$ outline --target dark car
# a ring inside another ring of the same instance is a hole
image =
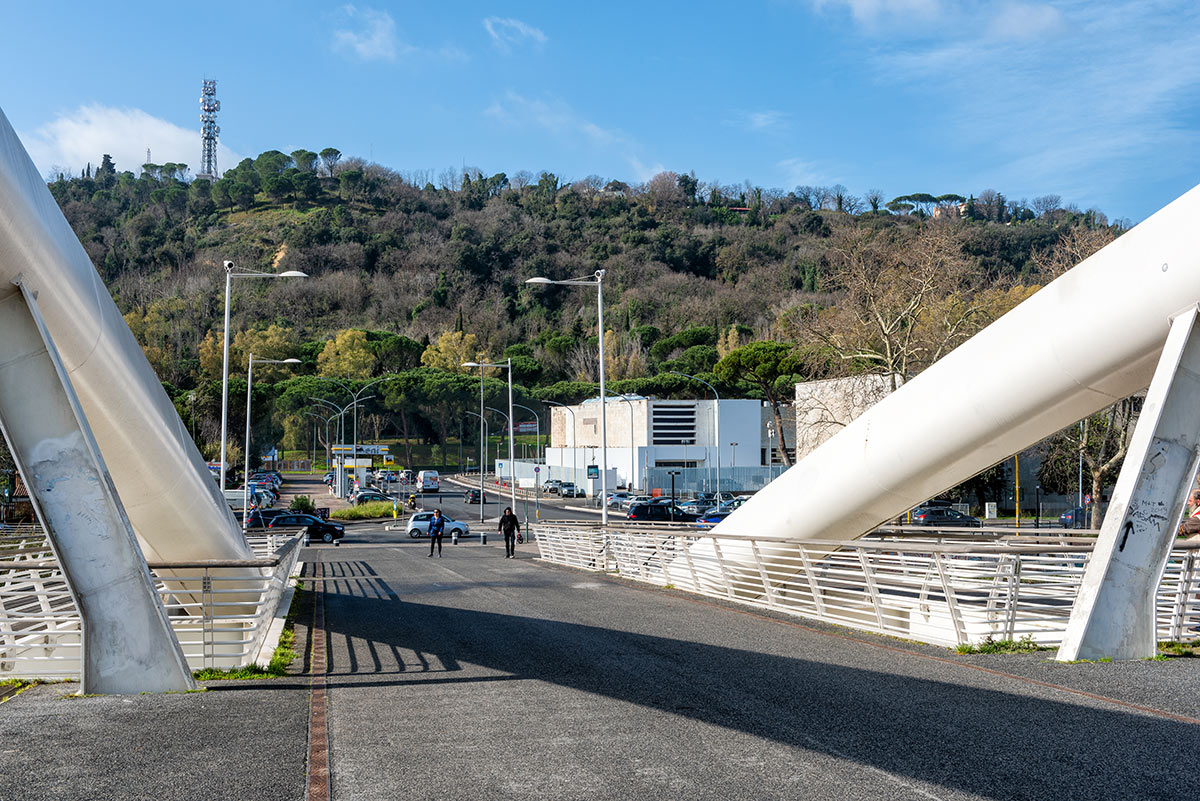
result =
[[[465,502],[469,504],[480,504],[481,494],[485,503],[486,503],[486,494],[481,493],[481,491],[477,489],[470,489],[466,491],[464,498]]]
[[[696,522],[697,528],[711,528],[729,516],[732,513],[728,511],[710,511],[699,516]]]
[[[1087,513],[1084,507],[1076,507],[1061,514],[1059,518],[1060,525],[1064,528],[1086,528],[1088,524]]]
[[[255,528],[268,528],[272,520],[281,514],[286,514],[289,510],[281,509],[272,510],[268,509],[257,509],[250,512],[244,527],[248,529]]]
[[[269,523],[268,528],[305,528],[307,540],[319,539],[327,543],[331,543],[344,537],[344,527],[341,523],[323,521],[312,515],[291,512],[278,515]]]
[[[354,497],[352,502],[356,505],[361,505],[366,503],[379,502],[392,502],[395,500],[392,496],[373,490],[364,490],[359,492]]]
[[[937,506],[933,507],[924,507],[914,510],[912,514],[912,524],[919,526],[944,527],[981,527],[981,522],[975,517],[961,513],[952,508]]]
[[[630,520],[641,522],[695,522],[699,516],[685,512],[671,504],[645,503],[631,506],[626,517]]]

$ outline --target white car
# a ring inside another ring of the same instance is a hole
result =
[[[412,515],[406,523],[405,528],[411,538],[429,537],[429,524],[433,517],[433,511],[421,511]],[[468,524],[464,522],[454,520],[443,513],[443,518],[445,519],[444,536],[452,536],[457,532],[459,537],[469,536],[470,532]]]

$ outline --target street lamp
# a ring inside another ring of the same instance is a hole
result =
[[[220,454],[220,486],[224,492],[227,467],[226,443],[228,410],[229,352],[229,341],[231,281],[233,277],[262,278],[306,278],[308,274],[298,271],[286,271],[282,273],[266,273],[250,270],[237,270],[233,261],[226,260],[222,263],[226,273],[224,313],[222,406]]]
[[[511,502],[515,515],[516,503],[516,490],[513,418],[513,386],[511,356],[502,363],[492,363],[466,362],[461,365],[469,368],[480,367],[480,393],[481,417],[483,409],[483,378],[484,368],[490,367],[505,368],[508,372],[508,405],[509,409],[507,417],[509,430],[509,455]],[[482,491],[482,464],[481,466],[481,495]],[[502,415],[504,413],[493,409]]]
[[[666,371],[669,373],[690,379],[705,385],[713,392],[716,399],[716,404],[714,414],[714,435],[717,444],[716,465],[716,496],[719,502],[721,487],[720,447],[721,443],[719,423],[720,419],[720,401],[719,394],[716,389],[712,385],[700,378],[677,371]]]
[[[470,411],[466,412],[481,419],[481,453],[479,465],[480,473],[480,523],[483,523],[485,518],[484,513],[485,496],[483,470],[483,466],[486,460],[486,453],[485,449],[488,436],[486,418],[481,414]]]
[[[274,360],[270,359],[255,359],[252,352],[248,356],[247,388],[246,429],[245,438],[245,475],[243,485],[243,510],[242,523],[243,535],[246,531],[249,515],[249,495],[251,443],[251,404],[252,372],[254,364],[301,364],[299,359]]]
[[[735,442],[730,442],[731,452],[731,460],[730,467],[732,471],[735,468],[736,454],[736,448],[739,443]],[[718,486],[718,491],[720,489]]]
[[[353,400],[350,404],[342,407],[325,399],[310,395],[309,399],[325,405],[338,413],[340,427],[339,440],[340,459],[339,466],[336,470],[335,481],[335,496],[344,497],[342,494],[345,472],[344,460],[345,462],[344,445],[345,436],[344,415],[352,409],[356,409],[357,404],[374,398],[374,396]]]
[[[632,494],[635,469],[634,454],[635,449],[634,440],[634,409],[630,400],[623,394],[612,392],[612,394],[627,404],[630,410],[629,432],[630,434],[630,456],[629,489]],[[607,504],[608,500],[606,496],[603,503]]]
[[[317,379],[336,384],[352,395],[353,421],[352,460],[354,468],[357,469],[357,405],[360,400],[361,393],[370,387],[387,380],[394,380],[398,376],[385,376],[370,382],[355,391],[351,390],[349,386],[338,380],[317,375]]]
[[[304,414],[316,418],[317,420],[324,421],[326,433],[325,441],[326,447],[326,458],[327,470],[330,460],[330,452],[329,423],[336,415],[325,416],[309,411],[305,411]],[[314,455],[314,469],[315,467],[315,453]]]
[[[544,277],[534,277],[526,280],[526,284],[578,286],[596,286],[597,296],[599,359],[599,374],[601,409],[601,443],[602,461],[600,478],[602,525],[607,526],[608,522],[607,487],[607,443],[604,338],[602,283],[607,271],[603,269],[597,269],[589,280],[587,277],[555,281]]]
[[[496,413],[505,419],[507,425],[509,430],[509,456],[510,472],[509,479],[511,495],[511,504],[515,515],[516,508],[516,497],[515,493],[516,485],[514,459],[513,436],[513,428],[511,415],[507,415],[502,411],[493,407],[486,407],[487,409]]]
[[[564,404],[547,400],[542,402],[549,405],[559,406],[571,415],[572,434],[571,441],[571,445],[573,460],[572,485],[578,480],[578,467],[577,463],[578,459],[578,454],[577,431],[575,424],[575,416],[573,410]],[[560,452],[560,469],[562,466]]]

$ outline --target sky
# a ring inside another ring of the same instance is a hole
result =
[[[77,171],[109,152],[119,168],[137,171],[146,159],[200,166],[199,97],[203,78],[218,80],[221,170],[264,151],[335,148],[412,176],[437,177],[449,168],[476,167],[489,174],[550,171],[568,182],[592,175],[634,183],[665,170],[694,173],[700,181],[792,190],[796,185],[844,185],[854,194],[976,194],[992,188],[1014,201],[1052,194],[1071,204],[1137,223],[1200,182],[1200,5],[1193,0],[804,0],[544,2],[333,2],[262,0],[163,3],[133,1],[117,4],[86,2],[7,3],[0,40],[0,106],[42,172]]]

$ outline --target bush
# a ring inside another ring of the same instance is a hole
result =
[[[304,495],[297,495],[291,502],[288,510],[316,515],[316,507],[314,502],[310,496]]]
[[[331,515],[332,518],[340,520],[357,520],[390,517],[393,509],[392,502],[381,501],[372,502],[348,508],[335,510]]]

